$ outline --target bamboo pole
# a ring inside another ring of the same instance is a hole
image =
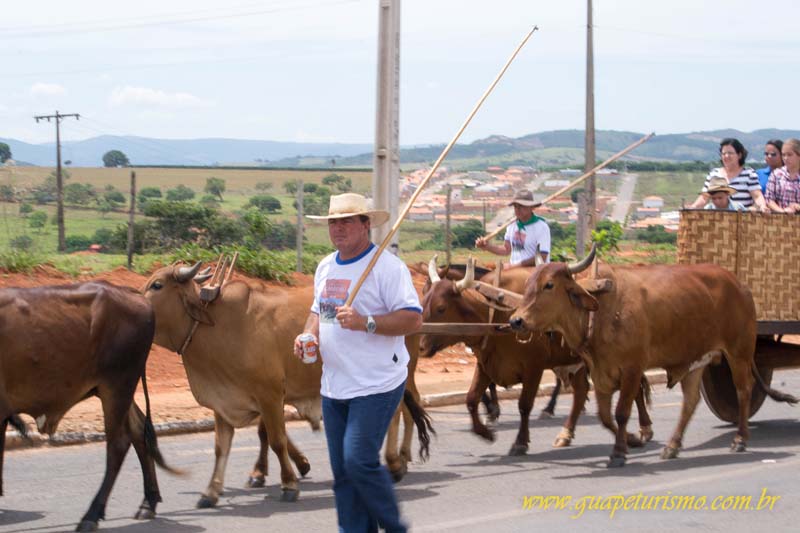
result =
[[[650,139],[656,134],[652,132],[629,146],[623,150],[615,154],[605,161],[599,164],[566,186],[549,196],[541,202],[542,205],[548,202],[574,187],[594,174],[599,170],[610,164]],[[493,238],[517,219],[514,217],[507,221],[495,230],[482,238],[488,241]]]
[[[478,101],[453,138],[442,152],[426,176],[419,185],[387,235],[372,258],[351,292],[345,304],[350,307],[355,297],[380,256],[389,243],[419,195],[440,165],[486,99],[534,32],[538,30],[538,26],[534,26],[514,51],[496,77]]]

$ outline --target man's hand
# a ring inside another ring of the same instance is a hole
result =
[[[303,354],[302,344],[301,343],[299,339],[301,335],[299,335],[295,338],[294,343],[294,355],[300,359],[302,360]]]
[[[366,331],[366,325],[367,319],[354,310],[351,306],[341,306],[336,308],[336,319],[344,329]]]
[[[481,237],[480,237],[475,240],[475,246],[480,249],[484,249],[486,248],[488,243],[487,242],[485,238]]]

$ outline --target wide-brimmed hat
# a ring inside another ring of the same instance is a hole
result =
[[[711,178],[706,193],[711,194],[718,192],[725,192],[731,195],[735,194],[737,191],[736,189],[730,186],[726,178],[720,176]]]
[[[533,194],[530,190],[524,189],[516,192],[512,200],[508,205],[511,206],[517,204],[534,208],[542,205],[542,203],[534,201]]]
[[[383,225],[389,218],[389,213],[383,210],[378,210],[372,209],[367,200],[363,195],[352,193],[345,193],[331,196],[328,215],[313,216],[308,214],[306,218],[323,220],[336,219],[362,215],[369,217],[372,227]]]

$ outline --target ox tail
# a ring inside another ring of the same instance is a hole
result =
[[[426,461],[429,457],[430,433],[436,434],[431,422],[431,418],[419,403],[418,404],[413,395],[409,390],[404,390],[404,403],[411,415],[417,428],[418,438],[420,445],[419,456],[421,461]]]
[[[797,404],[800,400],[794,396],[787,393],[781,392],[771,388],[770,386],[765,383],[758,370],[754,362],[753,361],[751,368],[757,384],[764,390],[769,397],[778,402],[783,402],[791,404]]]
[[[646,375],[642,374],[640,386],[642,391],[645,402],[648,407],[652,407],[653,403],[652,402],[652,387],[647,378]]]
[[[27,426],[23,420],[16,414],[10,414],[6,420],[13,427],[19,432],[20,436],[27,440],[31,440],[30,439]]]
[[[147,388],[145,371],[141,377],[143,393],[145,398],[146,414],[143,414],[137,405],[133,402],[131,413],[136,419],[137,425],[142,428],[144,442],[148,453],[159,467],[175,475],[183,476],[187,472],[169,466],[164,459],[158,447],[155,428],[152,422],[151,409],[149,395]]]

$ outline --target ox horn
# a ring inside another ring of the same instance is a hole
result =
[[[475,264],[475,260],[470,256],[467,261],[467,266],[465,274],[463,279],[456,282],[455,287],[458,292],[468,289],[474,286]]]
[[[214,275],[211,272],[211,267],[209,266],[199,272],[193,277],[193,281],[199,285],[203,284],[206,281]]]
[[[178,270],[174,275],[176,281],[180,283],[184,283],[188,281],[193,278],[197,274],[199,269],[201,265],[201,262],[197,262],[196,264],[191,267],[181,266]]]
[[[436,283],[442,280],[441,279],[438,273],[436,262],[439,254],[435,254],[430,261],[428,267],[428,271],[429,277],[432,283]]]
[[[545,264],[545,262],[541,256],[540,253],[540,246],[538,243],[537,245],[534,258],[535,260],[535,266],[540,266]]]
[[[581,260],[575,263],[571,263],[566,266],[570,274],[576,274],[581,272],[587,269],[591,264],[595,258],[596,254],[597,244],[592,242],[592,246],[591,250],[587,256]]]

